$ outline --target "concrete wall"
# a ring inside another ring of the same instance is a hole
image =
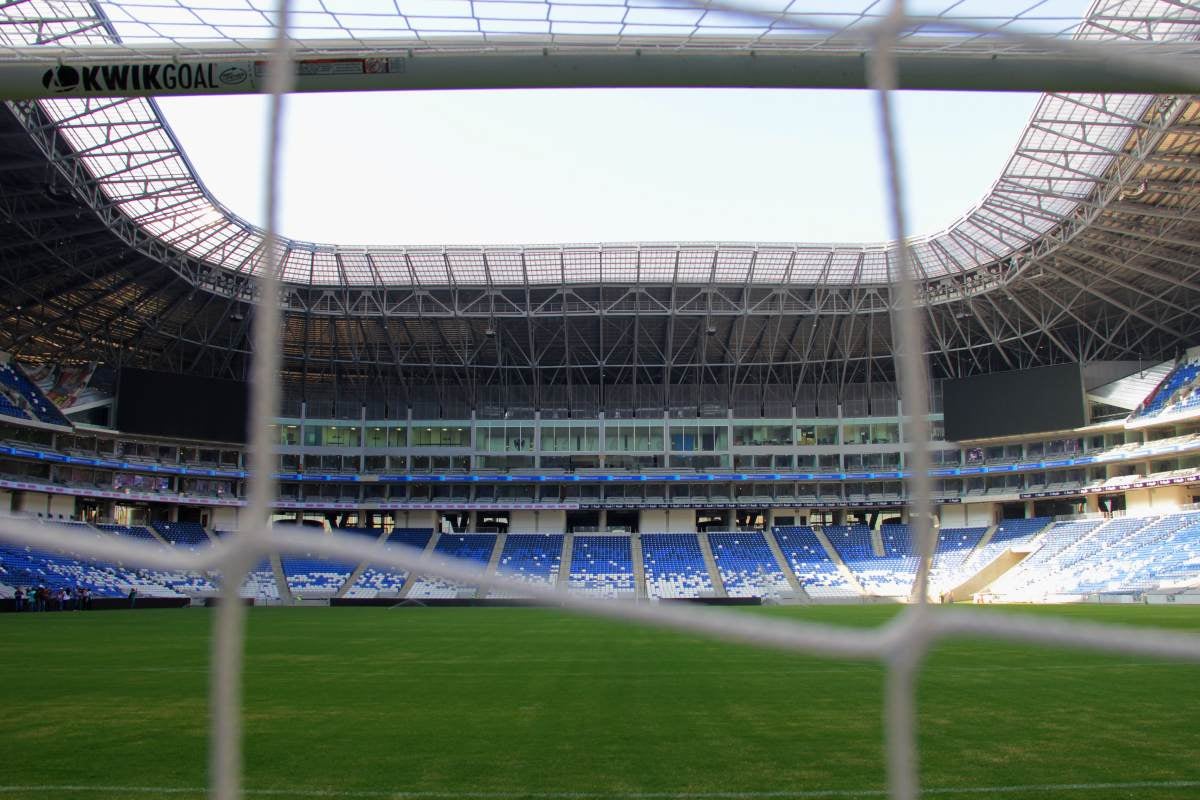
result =
[[[959,504],[946,504],[939,507],[939,514],[940,526],[946,528],[952,528],[967,527],[966,522],[966,506]]]
[[[541,510],[537,512],[539,516],[539,520],[537,532],[542,533],[558,534],[565,533],[567,513],[565,510]]]
[[[967,503],[961,504],[964,510],[964,521],[963,526],[968,527],[972,527],[989,526],[994,524],[994,504],[990,503]]]
[[[12,510],[23,513],[46,515],[50,510],[50,495],[42,492],[24,491],[14,492],[14,505]]]
[[[438,516],[436,511],[428,510],[399,510],[393,512],[394,526],[402,528],[421,528],[438,529]]]
[[[61,515],[64,518],[71,518],[75,513],[75,497],[66,495],[53,495],[48,495],[48,509],[50,514],[56,518]]]
[[[209,519],[210,529],[231,530],[236,530],[238,527],[238,509],[235,507],[213,507],[210,511]]]
[[[639,531],[645,533],[664,532],[668,531],[668,513],[666,509],[646,509],[639,512]],[[693,526],[694,524],[694,513],[693,515]]]
[[[514,510],[509,513],[509,531],[513,533],[564,533],[566,526],[566,512],[562,510],[542,510]]]
[[[667,513],[667,527],[664,529],[668,532],[687,533],[694,533],[696,530],[696,513],[694,509],[670,509]]]

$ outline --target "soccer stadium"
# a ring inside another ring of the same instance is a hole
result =
[[[747,3],[393,0],[16,0],[0,6],[0,495],[0,701],[10,748],[0,763],[0,800],[15,798],[650,798],[1200,798],[1200,6],[1180,1]],[[261,226],[229,210],[188,156],[158,97],[267,93],[276,145],[285,93],[650,87],[857,90],[878,96],[884,171],[891,240],[861,243],[670,241],[465,245],[312,243],[277,232],[278,146],[263,159],[268,216]],[[983,197],[943,230],[908,232],[891,96],[904,89],[1041,93],[1015,147]]]

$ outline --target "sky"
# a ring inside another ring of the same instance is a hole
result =
[[[874,95],[868,91],[645,89],[353,93],[291,96],[287,105],[282,232],[291,239],[347,245],[494,244],[655,241],[878,242],[889,238]],[[1030,94],[907,92],[896,95],[911,234],[931,234],[947,227],[982,199],[1004,168],[1039,98]],[[265,99],[260,97],[201,97],[158,101],[188,156],[216,199],[245,219],[261,225]]]

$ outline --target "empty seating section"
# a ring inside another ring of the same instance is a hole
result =
[[[712,551],[727,595],[733,597],[751,597],[790,592],[791,588],[767,541],[762,533],[754,532],[707,533]]]
[[[881,528],[880,535],[885,555],[877,556],[871,541],[871,529],[862,525],[848,526],[829,526],[823,530],[867,594],[876,596],[905,597],[911,593],[919,562],[909,529],[906,525],[886,525]]]
[[[911,591],[913,570],[906,579],[905,575],[893,576],[888,573],[889,564],[898,563],[897,559],[877,556],[872,543],[872,530],[864,525],[824,526],[823,531],[845,564],[852,572],[867,594],[881,596],[905,596]]]
[[[987,530],[986,526],[968,528],[943,528],[939,530],[936,549],[930,572],[930,591],[939,594],[959,586],[972,573],[964,568],[973,551],[977,548]]]
[[[0,413],[19,418],[33,418],[47,423],[66,426],[70,424],[64,415],[24,373],[12,363],[0,364]]]
[[[991,592],[1008,595],[1016,595],[1038,583],[1056,568],[1056,558],[1065,551],[1070,549],[1092,533],[1103,524],[1104,520],[1083,520],[1085,521],[1055,523],[1034,542],[1037,549],[1022,562],[1004,575],[989,588]]]
[[[1007,519],[998,524],[991,538],[971,556],[965,566],[967,570],[978,571],[996,559],[1001,553],[1014,546],[1026,544],[1052,521],[1044,516],[1024,519]]]
[[[575,536],[573,542],[568,586],[572,589],[596,594],[606,597],[633,597],[636,588],[631,544],[629,536]]]
[[[161,544],[160,540],[144,526],[129,526],[113,524],[105,524],[101,523],[96,525],[98,529],[124,537],[146,541],[157,544]]]
[[[1069,601],[1100,593],[1137,593],[1154,589],[1171,590],[1200,585],[1200,511],[1165,515],[1052,522],[1045,518],[1004,520],[984,544],[985,527],[939,529],[930,579],[930,591],[938,595],[961,585],[1007,550],[1018,546],[1033,552],[984,590],[995,598],[1017,602]],[[208,596],[219,592],[219,575],[194,572],[132,568],[46,547],[23,547],[0,542],[0,597],[11,597],[15,587],[88,588],[95,597],[125,597],[132,587],[142,596]],[[882,525],[877,535],[884,554],[878,556],[870,527],[826,526],[825,535],[867,595],[902,597],[911,593],[918,561],[916,544],[908,525]],[[699,535],[690,533],[646,533],[640,539],[648,598],[695,598],[715,595],[715,576],[709,573]],[[751,531],[699,534],[707,536],[725,592],[732,597],[768,596],[791,592],[791,585],[763,532]],[[575,535],[571,552],[568,588],[608,597],[633,597],[636,585],[632,541],[627,535]],[[788,525],[769,532],[807,594],[816,599],[855,599],[861,590],[835,562],[812,527]],[[556,585],[563,567],[563,534],[508,533],[496,562],[497,575],[532,583]],[[411,582],[407,597],[422,599],[476,597],[477,587],[426,574],[413,582],[405,571],[367,563],[344,595],[349,598],[400,597]],[[281,574],[292,596],[300,598],[330,598],[343,590],[358,565],[314,556],[280,555]],[[93,537],[115,536],[192,549],[211,546],[210,535],[197,523],[154,523],[153,527],[44,521]],[[440,534],[433,552],[437,558],[464,563],[481,574],[496,553],[496,534]],[[271,559],[264,559],[246,576],[239,595],[262,601],[279,601],[279,587]],[[397,529],[389,533],[384,545],[426,550],[435,535],[431,529]],[[380,537],[380,529],[358,528],[338,531],[371,539]],[[497,599],[514,593],[491,593]]]
[[[376,540],[383,534],[383,530],[378,528],[356,527],[342,527],[334,530],[334,533],[347,534],[361,536],[372,540]]]
[[[171,545],[192,549],[211,545],[211,539],[199,523],[191,522],[156,522],[153,526],[160,536]]]
[[[289,590],[295,597],[329,597],[335,594],[343,585],[357,566],[355,563],[340,562],[309,555],[302,556],[282,555],[280,561]]]
[[[252,598],[263,601],[279,601],[279,592],[274,570],[269,559],[262,559],[248,574],[239,591],[239,595],[244,598]]]
[[[1129,517],[1110,520],[1074,547],[1065,548],[1029,581],[1023,585],[1013,587],[998,583],[988,590],[1003,599],[1024,601],[1077,599],[1089,594],[1111,592],[1136,592],[1159,588],[1170,589],[1200,580],[1200,513],[1183,513],[1157,517]]]
[[[22,419],[29,419],[30,417],[4,393],[0,392],[0,414],[11,417]]]
[[[553,585],[557,582],[561,560],[564,537],[560,534],[508,534],[497,567],[497,574],[510,578],[527,582]]]
[[[1200,361],[1190,360],[1176,365],[1160,384],[1134,413],[1130,415],[1130,420],[1169,415],[1200,406],[1200,393],[1198,383],[1200,376]]]
[[[496,569],[496,574],[524,582],[551,586],[557,584],[561,562],[564,537],[560,534],[510,534],[506,536]],[[487,596],[494,599],[511,599],[527,596],[518,591],[504,590],[490,590]]]
[[[815,598],[857,597],[860,593],[846,578],[830,557],[812,529],[802,526],[774,528],[773,534],[782,553],[807,594]]]
[[[841,526],[832,525],[823,527],[822,531],[847,565],[852,561],[860,561],[875,557],[871,537],[871,529],[864,525]]]
[[[713,583],[708,571],[697,535],[692,533],[654,533],[641,535],[641,543],[647,595],[660,598],[688,598],[713,595]]]
[[[349,598],[398,597],[408,577],[407,571],[369,563],[360,574],[354,584],[344,595]],[[393,528],[385,543],[385,549],[390,549],[394,544],[424,551],[433,535],[433,529]]]
[[[477,568],[481,574],[489,561],[496,544],[496,536],[492,534],[449,533],[440,535],[433,553],[441,559],[457,561],[462,565]],[[475,595],[478,588],[437,576],[420,576],[407,596],[411,598],[452,598]]]

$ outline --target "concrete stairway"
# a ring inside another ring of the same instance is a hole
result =
[[[713,587],[714,595],[718,597],[728,597],[727,591],[725,587],[707,534],[703,533],[697,533],[698,541]]]
[[[871,538],[873,554],[877,557],[886,557],[886,552],[882,540],[882,534],[881,529],[877,528],[871,529]]]
[[[556,586],[564,588],[568,587],[570,573],[574,534],[572,533],[565,533],[563,539],[562,552],[560,558],[560,564]]]
[[[507,537],[507,533],[500,533],[496,535],[496,541],[492,552],[484,572],[487,576],[494,575],[499,565]]]
[[[342,598],[355,584],[363,572],[368,567],[369,562],[365,561],[359,563],[336,593],[334,595],[335,598]],[[380,544],[386,540],[388,533],[381,529],[380,534],[377,538],[375,544]]]
[[[631,555],[635,581],[635,598],[642,599],[648,596],[647,591],[642,546],[640,534],[635,533],[630,535]]]
[[[787,581],[798,598],[808,601],[811,599],[793,570],[789,561],[781,549],[772,531],[765,531],[764,536]]]
[[[397,597],[402,600],[407,597],[413,586],[417,583],[421,576],[411,573],[409,573]],[[435,530],[422,554],[427,556],[433,552],[440,538],[441,533]]]
[[[826,536],[821,528],[814,526],[813,530],[816,537],[823,547],[831,560],[850,585],[863,596],[867,595],[865,590],[853,572],[844,562],[830,540]]]
[[[288,604],[296,602],[287,583],[279,554],[272,554],[269,559],[271,564],[281,602]]]
[[[988,544],[995,534],[999,527],[999,524],[992,524],[985,532],[976,545],[962,562],[964,564],[969,563],[972,558],[978,553]]]

